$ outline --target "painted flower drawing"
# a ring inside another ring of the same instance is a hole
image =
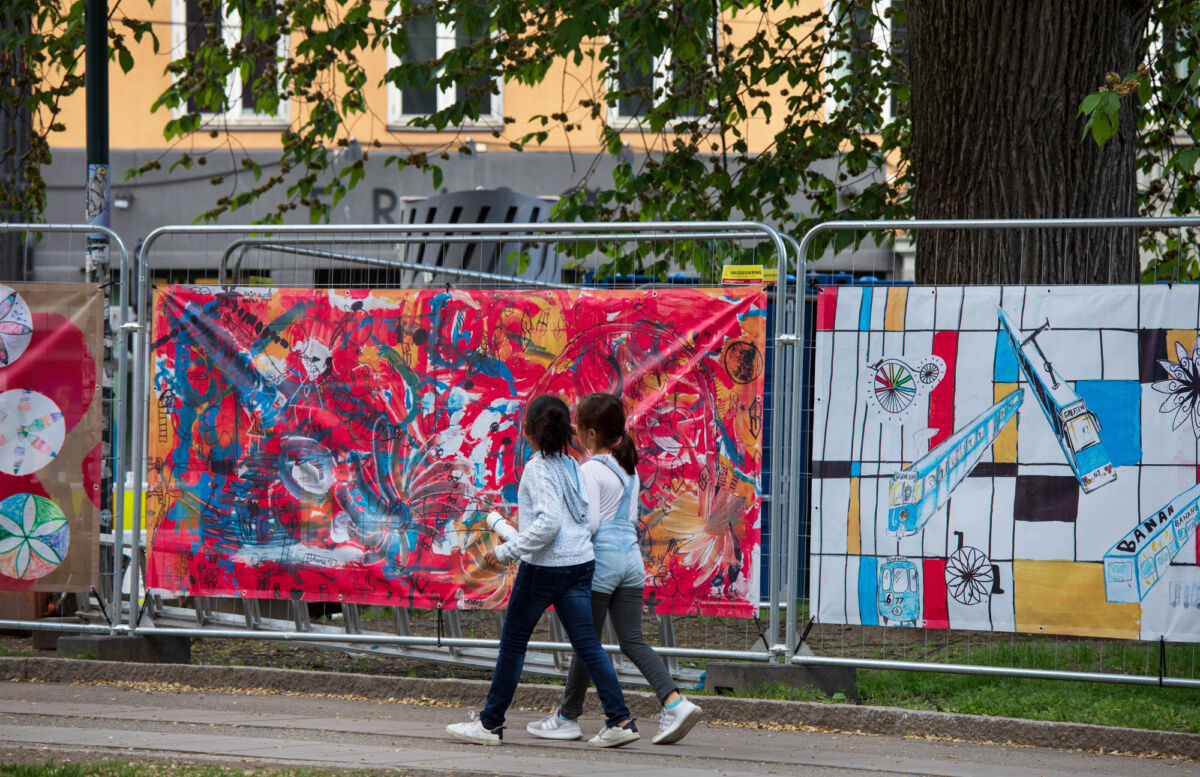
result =
[[[1200,337],[1198,337],[1191,356],[1180,342],[1175,343],[1177,362],[1162,359],[1158,361],[1170,378],[1157,381],[1151,384],[1154,390],[1167,395],[1160,408],[1162,414],[1175,414],[1172,426],[1173,431],[1189,421],[1195,438],[1200,439]]]
[[[31,494],[15,494],[0,501],[0,574],[16,579],[31,580],[44,576],[58,567],[65,557],[69,542],[69,530],[66,518],[57,505],[49,499]]]

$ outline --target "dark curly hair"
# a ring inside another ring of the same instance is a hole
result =
[[[568,407],[560,398],[549,395],[539,395],[529,402],[525,411],[524,431],[545,455],[562,455],[567,453],[574,433]]]

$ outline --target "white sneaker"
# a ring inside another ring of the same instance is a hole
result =
[[[558,740],[576,740],[582,738],[582,731],[577,721],[562,718],[557,708],[553,713],[537,721],[527,724],[526,730],[535,737]]]
[[[588,741],[589,746],[606,748],[621,746],[640,739],[635,722],[631,720],[620,727],[603,727],[600,732]]]
[[[446,732],[453,738],[470,743],[491,746],[499,746],[502,742],[502,728],[493,731],[485,728],[474,712],[471,712],[471,719],[467,722],[447,725]]]
[[[701,718],[702,709],[684,696],[679,703],[670,709],[664,708],[656,717],[660,725],[658,732],[653,736],[651,742],[655,744],[672,744],[682,739]]]

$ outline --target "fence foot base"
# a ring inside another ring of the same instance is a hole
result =
[[[841,667],[819,667],[719,662],[707,663],[705,683],[715,691],[736,691],[761,688],[779,683],[792,687],[813,687],[830,696],[841,693],[849,700],[857,700],[857,669]]]
[[[32,634],[33,649],[40,651],[56,650],[59,639],[64,636],[79,636],[79,633],[56,631],[34,630]],[[47,622],[71,624],[82,624],[81,620],[77,617],[49,617],[39,619],[40,622]]]
[[[64,658],[89,658],[103,660],[148,663],[189,663],[191,656],[191,641],[190,637],[166,636],[139,636],[77,635],[59,637],[57,644],[58,656]]]

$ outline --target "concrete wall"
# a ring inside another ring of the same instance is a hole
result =
[[[611,159],[548,152],[526,153],[488,151],[472,155],[454,154],[439,162],[445,176],[441,187],[435,190],[428,175],[412,168],[400,171],[385,165],[383,154],[368,157],[366,178],[335,207],[330,221],[334,224],[400,223],[404,221],[404,200],[457,190],[504,187],[533,196],[556,197],[574,189],[589,171],[584,162],[596,165],[593,179],[597,186],[611,182]],[[112,155],[112,226],[133,253],[139,242],[154,229],[168,225],[191,224],[220,197],[256,185],[252,176],[236,169],[228,153],[207,156],[206,165],[166,172],[173,160],[157,150],[113,150]],[[48,206],[44,219],[51,222],[82,222],[84,215],[85,158],[83,149],[57,149],[47,174]],[[40,243],[26,248],[33,281],[78,282],[83,279],[84,237],[47,234]],[[153,267],[192,271],[192,276],[214,276],[229,237],[163,241],[156,246]],[[815,267],[822,270],[845,269],[861,273],[892,274],[895,253],[889,248],[864,245],[861,250],[823,258]],[[288,259],[277,262],[271,275],[277,283],[308,283],[313,270],[329,262]],[[274,194],[253,205],[220,218],[218,224],[247,224],[272,212],[282,197]],[[124,172],[154,158],[163,158],[163,170],[123,183]],[[253,154],[269,176],[278,162],[276,151],[264,150]],[[288,215],[289,223],[308,223],[307,211],[299,208]],[[394,249],[375,247],[375,255],[394,255]],[[215,175],[225,179],[217,187],[209,182]],[[807,203],[797,197],[796,208],[802,211]]]

